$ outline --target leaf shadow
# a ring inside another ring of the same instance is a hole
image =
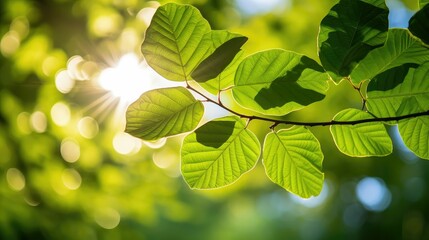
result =
[[[324,66],[328,70],[333,71],[342,76],[349,76],[357,63],[367,56],[370,51],[382,46],[384,41],[380,41],[376,38],[371,39],[364,43],[365,35],[355,29],[355,27],[348,24],[337,25],[341,21],[336,17],[330,14],[322,20],[322,24],[332,29],[337,29],[337,31],[330,32],[326,41],[321,44],[320,48],[320,52],[330,53],[328,57],[326,54],[320,54],[320,58]],[[334,11],[336,16],[349,14],[350,15],[363,13],[358,23],[368,28],[374,29],[383,32],[387,35],[388,23],[388,12],[387,10],[362,1],[344,1],[333,7],[331,11]],[[343,49],[344,44],[350,46],[347,50]],[[338,56],[338,53],[345,53],[346,54]],[[352,32],[352,38],[350,35]]]
[[[295,67],[288,71],[287,71],[285,75],[278,78],[273,81],[268,88],[261,89],[257,94],[254,99],[264,110],[282,106],[290,102],[294,102],[303,105],[308,105],[314,102],[322,100],[325,96],[325,95],[316,91],[302,87],[297,83],[305,69],[311,69],[324,74],[324,69],[313,60],[305,56],[303,56],[300,61]]]
[[[429,29],[428,19],[429,17],[429,3],[422,8],[415,14],[413,16],[409,21],[409,29],[413,35],[414,35],[421,39],[424,43],[429,44],[429,36],[427,33]]]
[[[230,64],[241,49],[242,45],[249,39],[243,36],[244,37],[237,37],[229,40],[224,43],[215,50],[212,54],[202,61],[192,73],[191,77],[198,82],[204,82],[217,77],[221,72],[225,70],[226,67]]]
[[[368,86],[368,92],[375,91],[387,91],[393,89],[404,82],[407,77],[413,77],[412,75],[415,69],[420,65],[412,63],[408,63],[403,65],[389,69],[379,74],[373,78],[370,82]]]
[[[203,145],[215,148],[219,148],[221,146],[231,137],[235,127],[236,121],[228,121],[212,121],[205,124],[196,130],[195,131],[197,143],[198,142]]]

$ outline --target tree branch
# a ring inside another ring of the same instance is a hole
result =
[[[313,127],[318,126],[346,125],[353,125],[374,122],[383,122],[396,121],[423,116],[429,116],[429,109],[428,111],[410,114],[400,116],[390,117],[384,117],[380,118],[374,117],[375,118],[357,120],[349,121],[337,121],[333,120],[329,121],[313,122],[307,122],[284,120],[280,120],[257,116],[251,115],[242,114],[235,111],[227,107],[220,102],[213,100],[197,90],[188,84],[186,87],[204,98],[209,102],[215,104],[229,112],[236,115],[240,117],[249,119],[249,121],[254,120],[260,120],[274,123],[270,128],[273,128],[280,124],[288,124],[293,125]],[[217,98],[220,99],[220,96]]]

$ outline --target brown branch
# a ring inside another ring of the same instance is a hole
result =
[[[303,126],[313,127],[318,126],[346,125],[353,125],[374,122],[383,122],[396,121],[423,116],[429,116],[429,109],[428,111],[410,114],[400,116],[390,117],[383,117],[379,118],[377,117],[366,119],[347,121],[336,121],[336,120],[317,122],[307,122],[284,120],[280,120],[257,116],[241,114],[227,107],[220,102],[211,99],[191,86],[187,84],[187,88],[198,94],[203,97],[208,101],[205,102],[210,102],[217,105],[231,113],[236,115],[240,117],[249,119],[249,121],[254,120],[260,120],[274,123],[270,128],[273,128],[280,124],[285,124]]]

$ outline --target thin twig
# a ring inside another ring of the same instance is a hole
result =
[[[336,120],[316,122],[307,122],[284,120],[280,120],[257,116],[251,115],[242,114],[235,111],[216,101],[211,99],[191,86],[187,84],[187,88],[198,94],[204,98],[209,102],[215,104],[229,112],[242,118],[246,118],[250,121],[255,120],[260,120],[274,123],[270,126],[271,130],[280,124],[288,124],[293,125],[313,127],[318,126],[346,125],[353,125],[366,123],[377,122],[384,122],[397,121],[405,119],[418,117],[423,116],[429,116],[429,109],[428,111],[410,114],[400,116],[390,117],[383,117],[379,118],[377,117],[366,119],[355,120],[349,121],[336,121]]]

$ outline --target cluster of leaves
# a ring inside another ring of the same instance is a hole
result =
[[[429,56],[428,39],[429,5],[424,1],[420,1],[421,9],[410,20],[408,29],[388,29],[388,9],[383,0],[342,0],[335,5],[321,22],[318,42],[321,65],[316,61],[298,53],[281,49],[271,49],[244,57],[241,47],[247,41],[246,37],[223,30],[213,30],[197,9],[189,5],[166,4],[158,8],[147,31],[142,47],[142,52],[148,64],[161,75],[169,80],[186,82],[186,87],[177,87],[157,89],[146,92],[128,108],[126,132],[148,141],[190,132],[184,139],[181,151],[181,169],[185,180],[192,189],[207,189],[220,187],[233,183],[243,174],[254,167],[262,152],[262,160],[268,177],[275,183],[295,194],[305,198],[320,194],[324,177],[322,170],[323,155],[319,142],[307,127],[321,125],[330,126],[332,136],[339,150],[347,155],[356,157],[371,156],[384,156],[392,153],[392,142],[386,130],[385,124],[398,124],[399,131],[407,147],[421,158],[429,159]],[[346,109],[340,112],[329,122],[298,122],[279,120],[278,116],[283,116],[324,98],[329,86],[328,81],[340,82],[346,80],[360,93],[363,103],[362,109]],[[204,114],[203,101],[212,102],[234,114],[212,120],[198,127]],[[272,122],[271,132],[267,134],[262,147],[255,135],[247,128],[249,121],[255,119]],[[224,105],[220,99],[223,91],[231,91],[234,101],[243,107],[252,111],[255,115],[241,114]],[[197,100],[190,91],[200,94],[205,100]],[[206,92],[216,96],[215,100]]]

